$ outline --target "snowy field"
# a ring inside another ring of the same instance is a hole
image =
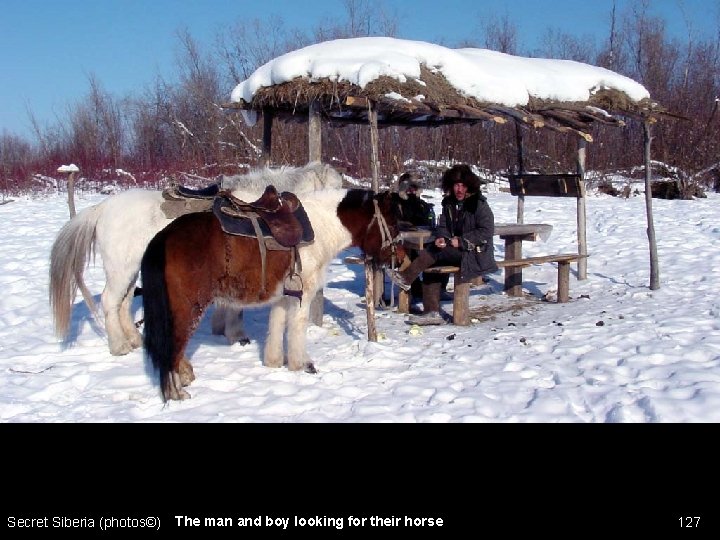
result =
[[[378,343],[367,342],[362,266],[345,266],[343,257],[355,252],[340,253],[327,274],[324,325],[308,329],[309,352],[319,371],[316,375],[262,367],[260,360],[269,309],[248,310],[245,320],[252,344],[228,346],[221,337],[211,335],[209,317],[205,318],[187,350],[198,377],[188,389],[193,399],[163,405],[156,376],[139,350],[122,357],[110,356],[103,331],[90,322],[88,309],[77,296],[69,343],[54,338],[48,300],[48,260],[53,238],[69,215],[64,195],[20,199],[0,206],[0,386],[0,422],[570,422],[575,423],[720,422],[720,410],[720,194],[708,194],[708,198],[691,201],[653,200],[659,255],[661,289],[650,292],[644,196],[622,199],[590,194],[587,201],[588,279],[579,283],[572,265],[569,303],[557,305],[540,299],[556,289],[557,269],[551,264],[524,269],[524,286],[529,296],[521,303],[502,294],[502,273],[493,274],[491,283],[471,290],[470,304],[476,315],[471,327],[426,327],[416,336],[404,316],[389,310],[377,312]],[[576,251],[576,207],[574,199],[526,198],[525,222],[553,224],[553,232],[546,242],[525,242],[524,256]],[[492,191],[488,197],[498,223],[515,221],[516,197]],[[105,280],[99,259],[86,272],[86,281],[98,300]],[[99,202],[107,196],[98,194],[76,200],[78,210]],[[135,320],[142,319],[142,300],[135,298]],[[496,258],[502,258],[502,241],[496,237]],[[429,193],[433,201],[439,204],[439,193]]]

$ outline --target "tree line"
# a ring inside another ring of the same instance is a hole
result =
[[[203,48],[187,29],[177,32],[177,42],[180,50],[175,81],[159,78],[138,93],[120,97],[111,95],[94,75],[89,76],[87,95],[69,106],[65,114],[54,125],[44,126],[29,112],[35,138],[31,141],[4,131],[0,137],[0,190],[7,194],[36,189],[43,176],[52,176],[61,164],[78,163],[84,176],[98,180],[118,180],[118,170],[129,171],[137,184],[156,185],[185,172],[207,179],[220,173],[235,174],[259,163],[262,126],[245,126],[239,113],[221,107],[229,101],[231,89],[264,63],[288,51],[324,40],[375,35],[402,36],[402,20],[375,0],[344,0],[345,14],[341,21],[321,21],[309,33],[288,27],[280,17],[240,21],[218,30],[214,45]],[[703,184],[720,183],[720,3],[716,1],[717,35],[699,38],[688,22],[685,39],[669,36],[666,21],[651,13],[649,0],[637,0],[621,13],[613,5],[606,22],[606,36],[601,40],[575,35],[565,29],[547,28],[537,49],[528,50],[511,15],[494,15],[477,24],[479,39],[461,41],[458,46],[483,47],[511,54],[574,60],[607,68],[630,77],[644,85],[654,99],[677,117],[660,121],[653,129],[653,158],[680,171],[686,181]],[[515,127],[483,124],[423,128],[388,127],[380,131],[381,173],[387,178],[404,170],[406,160],[455,160],[477,164],[491,171],[509,171],[517,164]],[[602,172],[628,171],[642,163],[642,125],[630,121],[626,127],[596,126],[588,150],[587,169]],[[324,125],[323,130],[323,159],[358,177],[369,177],[369,129],[365,126]],[[576,140],[572,136],[531,130],[526,136],[525,169],[551,173],[574,171]],[[305,123],[274,122],[273,159],[276,163],[300,165],[307,160],[307,132]]]

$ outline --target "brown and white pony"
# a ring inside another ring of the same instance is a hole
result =
[[[315,373],[315,368],[306,351],[306,336],[311,300],[323,285],[328,265],[341,250],[350,246],[358,247],[378,264],[389,264],[394,254],[400,260],[405,257],[401,247],[394,244],[398,231],[389,192],[378,194],[364,190],[330,190],[303,195],[301,202],[314,231],[315,241],[298,249],[301,263],[302,299],[283,294],[283,283],[289,271],[291,251],[266,251],[264,284],[260,250],[256,239],[225,234],[212,212],[181,216],[152,239],[141,263],[145,328],[144,345],[146,355],[159,372],[163,400],[181,400],[191,396],[183,389],[195,378],[191,364],[184,356],[187,343],[213,299],[231,302],[240,307],[272,303],[263,365],[282,368],[284,362],[283,337],[287,328],[287,364],[289,369]]]

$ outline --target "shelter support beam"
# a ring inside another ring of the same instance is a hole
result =
[[[269,107],[265,107],[262,114],[263,120],[262,154],[260,160],[262,166],[269,166],[272,161],[271,153],[272,137],[272,128],[274,117],[273,111]]]
[[[518,168],[518,174],[524,174],[524,148],[522,128],[519,121],[515,121]],[[519,193],[517,203],[517,217],[516,221],[519,225],[524,223],[524,195]]]
[[[377,193],[379,190],[379,144],[378,121],[378,116],[377,109],[374,103],[368,101],[368,118],[370,129],[370,153],[371,184],[372,190]]]
[[[587,141],[583,138],[578,138],[577,159],[577,173],[580,177],[579,182],[579,194],[577,198],[577,223],[578,245],[578,254],[582,256],[578,261],[578,271],[577,280],[583,280],[587,279],[587,247],[586,224],[586,195],[585,178]]]
[[[374,294],[375,286],[375,280],[374,263],[370,260],[366,258],[365,265],[365,287],[366,308],[368,331],[368,341],[373,342],[377,342],[377,331],[375,321],[375,298]]]
[[[366,260],[365,270],[366,284],[366,299],[368,334],[368,340],[372,342],[377,342],[377,334],[375,322],[375,308],[382,296],[384,281],[382,273],[376,266],[374,261]],[[372,189],[376,194],[379,190],[379,148],[378,115],[376,104],[368,99],[368,117],[370,136],[370,153],[371,185]]]
[[[322,138],[321,121],[320,106],[319,101],[315,100],[310,103],[308,118],[309,123],[308,128],[308,142],[309,146],[308,151],[308,162],[321,161],[322,147]]]
[[[644,130],[644,147],[645,169],[645,191],[647,222],[647,232],[649,244],[650,256],[650,280],[649,289],[656,290],[660,288],[659,275],[658,258],[652,208],[651,173],[651,143],[652,139],[651,132],[651,122],[647,120],[643,122]]]
[[[314,100],[310,104],[308,118],[308,162],[321,161],[322,145],[322,138],[320,106],[318,101]],[[324,292],[321,287],[316,293],[311,302],[309,313],[309,319],[311,323],[317,326],[322,326],[324,311]]]

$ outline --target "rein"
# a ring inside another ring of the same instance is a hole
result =
[[[397,257],[396,238],[392,237],[390,230],[384,217],[381,211],[377,200],[373,198],[374,208],[374,213],[372,218],[367,227],[366,234],[376,221],[381,234],[381,250],[388,247],[391,247],[392,253],[392,262],[391,267],[395,269]]]

